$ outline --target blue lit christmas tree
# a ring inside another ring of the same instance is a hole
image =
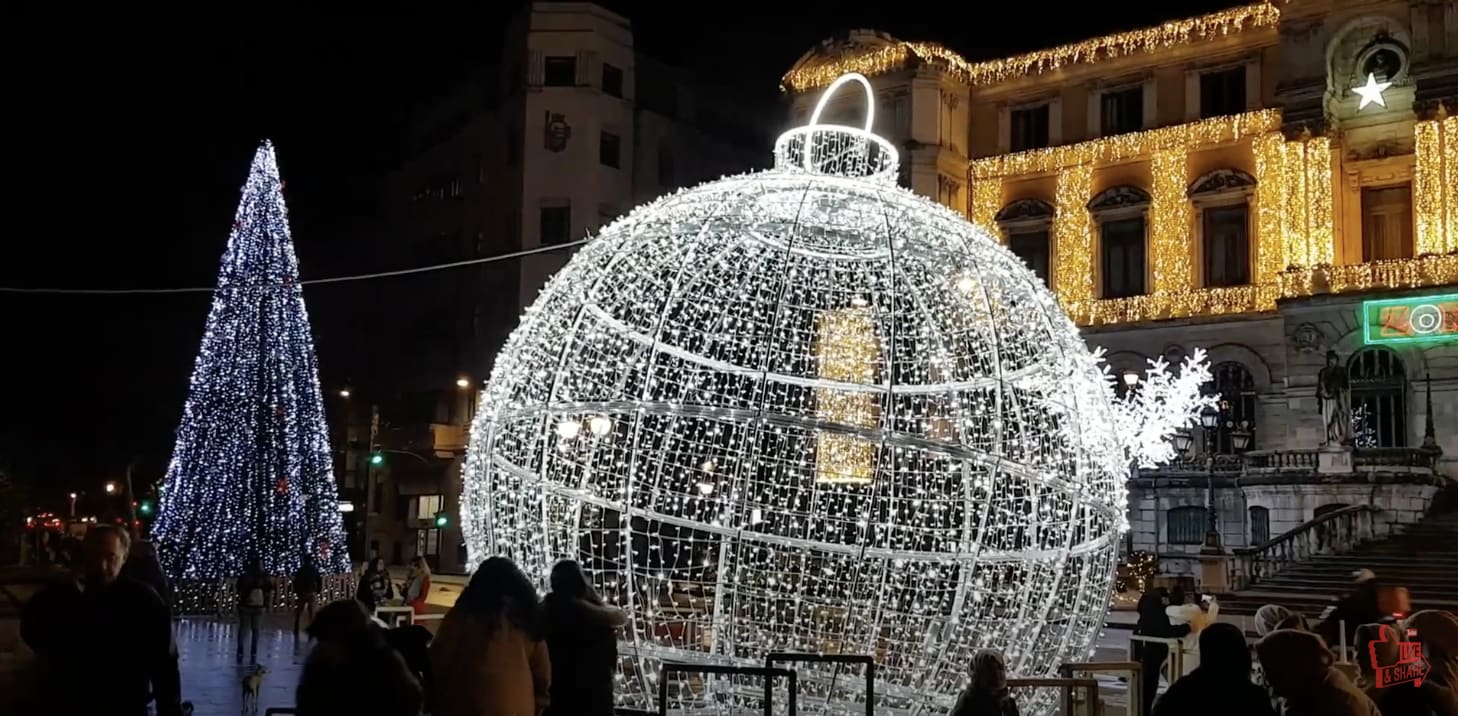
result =
[[[249,559],[262,559],[266,573],[292,575],[306,555],[312,555],[321,573],[344,573],[349,567],[314,352],[273,146],[265,141],[255,154],[226,249],[161,498],[153,535],[165,572],[180,586],[209,583],[240,574]]]

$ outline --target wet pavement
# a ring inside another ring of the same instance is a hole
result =
[[[256,711],[244,707],[242,680],[254,668],[247,658],[240,664],[236,658],[237,623],[230,621],[205,618],[180,619],[175,628],[180,655],[184,699],[193,702],[195,716],[236,716],[240,714],[262,714],[270,707],[293,707],[295,692],[309,648],[306,638],[295,639],[291,632],[291,615],[276,614],[265,616],[262,624],[257,664],[265,669],[261,685]],[[1128,631],[1108,628],[1098,642],[1094,661],[1122,661],[1125,657]],[[1118,713],[1125,702],[1123,684],[1113,677],[1100,678],[1101,698]]]
[[[264,669],[257,702],[257,710],[245,709],[242,684],[244,677],[256,668],[246,656],[240,664],[236,656],[238,624],[234,621],[203,618],[181,619],[176,626],[184,700],[192,702],[195,716],[235,716],[254,713],[259,714],[272,707],[293,707],[294,695],[309,647],[306,637],[292,637],[292,615],[265,615],[261,624],[257,665]]]

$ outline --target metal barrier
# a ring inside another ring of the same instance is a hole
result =
[[[1085,691],[1085,703],[1090,704],[1092,713],[1097,713],[1098,697],[1098,682],[1091,678],[1018,678],[1006,680],[1008,688],[1036,688],[1049,687],[1060,688],[1062,696],[1060,714],[1067,716],[1075,716],[1075,700],[1072,695],[1077,688]]]
[[[1166,644],[1169,648],[1169,656],[1166,667],[1169,682],[1172,683],[1185,674],[1184,667],[1184,646],[1181,639],[1157,637],[1135,634],[1130,634],[1127,652],[1129,661],[1140,661],[1134,658],[1135,642],[1155,643]]]
[[[413,624],[415,620],[415,610],[409,606],[377,606],[374,610],[373,616],[377,622],[388,628],[392,628],[398,625],[394,617],[390,617],[386,619],[381,618],[381,614],[390,615],[405,614],[407,624]]]
[[[775,677],[786,677],[788,684],[788,716],[797,716],[796,694],[798,686],[796,674],[793,670],[768,667],[741,667],[725,665],[690,664],[684,663],[666,662],[661,665],[658,693],[658,716],[667,716],[668,692],[668,684],[669,676],[674,673],[699,674],[738,674],[764,677],[764,686],[763,709],[764,716],[772,716],[773,687]]]
[[[1137,661],[1126,661],[1122,662],[1068,662],[1061,665],[1058,670],[1061,677],[1072,678],[1099,673],[1127,675],[1127,716],[1142,716],[1142,664]]]
[[[866,716],[872,716],[875,700],[875,662],[871,655],[832,654],[822,654],[795,652],[772,652],[766,656],[766,668],[775,668],[776,662],[803,663],[845,663],[864,664],[866,668],[865,675],[865,694]],[[791,685],[793,698],[796,682],[792,680]]]

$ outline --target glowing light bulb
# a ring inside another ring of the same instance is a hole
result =
[[[569,419],[563,419],[556,425],[556,432],[558,436],[566,440],[571,440],[576,438],[580,431],[581,426],[579,422]]]
[[[589,429],[592,434],[597,437],[601,437],[607,435],[612,429],[612,422],[610,418],[606,416],[598,415],[590,418],[588,422]]]

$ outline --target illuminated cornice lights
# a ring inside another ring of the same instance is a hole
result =
[[[1365,85],[1356,86],[1352,90],[1360,96],[1358,110],[1364,109],[1370,104],[1376,104],[1381,107],[1386,107],[1385,100],[1382,93],[1391,86],[1392,82],[1378,82],[1374,74],[1368,73]]]
[[[1271,4],[1262,2],[1200,16],[1167,22],[1157,26],[1122,32],[1016,56],[974,63],[938,44],[927,42],[902,42],[845,53],[838,57],[814,58],[793,69],[782,78],[782,87],[794,93],[825,87],[848,71],[873,76],[903,70],[921,64],[932,66],[969,85],[980,86],[1048,72],[1072,65],[1089,64],[1143,52],[1152,53],[1175,46],[1213,39],[1246,31],[1277,26],[1280,16],[1279,10]]]

